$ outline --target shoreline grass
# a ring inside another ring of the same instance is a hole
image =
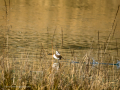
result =
[[[18,57],[17,60],[9,60],[9,62],[7,62],[7,58],[3,57],[5,58],[0,59],[1,63],[4,65],[0,67],[0,70],[2,70],[1,77],[0,87],[5,89],[16,90],[39,90],[101,90],[99,89],[106,90],[111,90],[120,88],[119,85],[119,79],[120,77],[118,73],[114,70],[115,66],[111,66],[107,65],[106,66],[98,65],[93,67],[93,66],[88,63],[92,60],[91,59],[88,54],[79,62],[82,62],[78,64],[72,63],[74,64],[67,62],[68,63],[60,61],[61,65],[61,66],[58,71],[58,72],[51,71],[52,69],[51,65],[52,63],[52,59],[48,60],[47,61],[48,57],[46,55],[46,58],[41,58],[41,60],[37,59],[33,60],[34,61],[30,60],[29,59],[28,53],[25,53],[21,58],[25,57],[25,59],[21,61]],[[74,61],[79,61],[77,58],[79,57],[75,55],[78,54],[74,51],[73,57],[72,55],[71,58],[72,60],[74,56]],[[111,57],[113,62],[115,64],[113,56]],[[84,61],[88,62],[87,64],[81,63]],[[103,61],[104,61],[103,57],[102,60]],[[15,63],[19,63],[19,67],[18,64]],[[6,66],[10,65],[9,66],[9,67]]]

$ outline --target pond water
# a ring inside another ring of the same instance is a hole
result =
[[[105,43],[110,33],[111,33],[110,38],[106,52],[109,55],[107,56],[109,60],[105,60],[105,62],[110,62],[112,63],[113,61],[110,61],[112,56],[114,57],[114,61],[116,62],[120,57],[119,53],[120,51],[120,18],[120,9],[118,12],[116,17],[116,13],[118,9],[118,5],[120,5],[120,1],[118,0],[109,0],[111,1],[103,0],[9,0],[10,2],[6,1],[7,9],[7,15],[6,13],[6,9],[4,0],[2,0],[0,4],[0,33],[0,51],[2,54],[4,46],[5,46],[4,43],[8,41],[8,52],[9,58],[15,57],[17,58],[21,58],[21,54],[25,53],[25,52],[29,53],[29,58],[40,58],[40,51],[44,48],[45,52],[50,53],[55,50],[59,50],[61,54],[65,56],[67,59],[71,59],[68,57],[71,56],[71,51],[73,51],[74,49],[75,54],[78,58],[78,62],[86,53],[88,53],[91,47],[91,45],[94,50],[91,57],[93,57],[97,60],[98,44],[98,31],[99,33],[99,43],[101,48],[104,48]],[[114,25],[112,29],[112,27],[114,21]],[[52,44],[53,46],[53,50],[52,49]]]

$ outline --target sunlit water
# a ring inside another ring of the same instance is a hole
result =
[[[88,54],[92,46],[93,50],[93,53],[92,51],[91,57],[95,59],[96,61],[98,60],[97,55],[98,49],[100,47],[103,49],[102,54],[104,50],[104,45],[111,31],[112,31],[111,37],[108,46],[106,53],[107,53],[106,58],[106,60],[102,61],[106,63],[108,62],[113,63],[112,58],[113,55],[114,64],[118,62],[116,61],[120,58],[119,54],[120,50],[119,51],[120,45],[120,35],[119,37],[120,29],[120,19],[119,14],[120,16],[120,11],[119,11],[113,28],[112,30],[113,21],[114,21],[117,10],[118,10],[119,0],[110,1],[109,3],[103,0],[102,1],[96,0],[89,1],[71,0],[72,1],[66,0],[67,1],[61,0],[56,1],[54,0],[53,1],[47,0],[36,0],[38,1],[31,0],[27,1],[23,0],[13,0],[10,2],[10,6],[9,8],[9,3],[7,1],[7,8],[8,12],[7,19],[6,21],[6,15],[5,11],[4,0],[0,2],[0,21],[1,19],[0,26],[0,53],[3,53],[3,48],[8,48],[8,58],[16,58],[16,60],[21,60],[21,58],[26,57],[24,54],[28,55],[27,59],[33,60],[43,58],[47,56],[43,55],[48,55],[47,58],[52,61],[52,56],[50,56],[47,54],[54,52],[57,50],[68,60],[69,60],[73,59],[77,61],[83,60],[82,59],[87,52]],[[71,53],[74,49],[74,56],[78,58],[74,59],[72,55]],[[100,45],[98,48],[98,32],[99,30],[99,41]],[[8,47],[4,44],[8,39]],[[45,52],[40,55],[41,50],[44,50],[41,52]],[[115,29],[114,36],[113,37],[113,33],[114,29]],[[62,36],[62,29],[63,31],[63,39]],[[117,23],[116,30],[115,27],[116,23]],[[63,47],[62,44],[62,38],[63,40]],[[102,66],[107,68],[105,65]],[[7,36],[8,34],[8,38],[7,40]],[[115,66],[115,70],[117,69]],[[54,34],[54,39],[53,37]],[[116,73],[118,72],[117,70]]]

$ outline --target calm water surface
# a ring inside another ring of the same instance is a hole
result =
[[[71,50],[74,50],[75,53],[78,58],[78,62],[86,53],[90,52],[89,51],[92,43],[94,50],[94,51],[91,56],[97,59],[98,45],[98,30],[99,32],[99,43],[101,44],[101,48],[104,48],[104,44],[106,41],[111,31],[113,31],[112,32],[111,37],[113,33],[114,33],[114,37],[110,40],[108,47],[107,53],[109,53],[108,56],[110,55],[109,59],[109,62],[112,62],[110,58],[110,57],[114,56],[115,62],[116,62],[119,57],[120,47],[120,34],[119,36],[120,30],[120,9],[118,12],[113,29],[112,28],[113,22],[115,18],[116,13],[118,9],[118,5],[120,5],[120,1],[118,0],[109,0],[111,1],[103,0],[69,0],[51,0],[11,0],[10,3],[6,1],[7,7],[7,17],[6,14],[6,10],[4,0],[1,0],[0,7],[0,40],[0,51],[2,54],[3,50],[4,44],[7,40],[7,34],[8,36],[9,54],[9,58],[15,57],[17,58],[21,58],[21,54],[25,53],[25,52],[29,53],[29,58],[40,58],[40,54],[41,48],[45,48],[45,52],[52,53],[52,42],[53,36],[54,34],[53,46],[54,51],[57,50],[68,59],[70,59],[71,55]],[[63,31],[63,46],[61,49],[62,41],[62,29]],[[116,47],[116,40],[117,42],[117,50]],[[117,23],[116,30],[115,27],[116,23]],[[108,60],[105,60],[105,62],[108,62]],[[55,31],[55,36],[54,33]]]

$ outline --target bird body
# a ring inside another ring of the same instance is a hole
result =
[[[61,60],[62,57],[58,51],[55,52],[57,53],[53,55],[54,58],[58,60]]]

